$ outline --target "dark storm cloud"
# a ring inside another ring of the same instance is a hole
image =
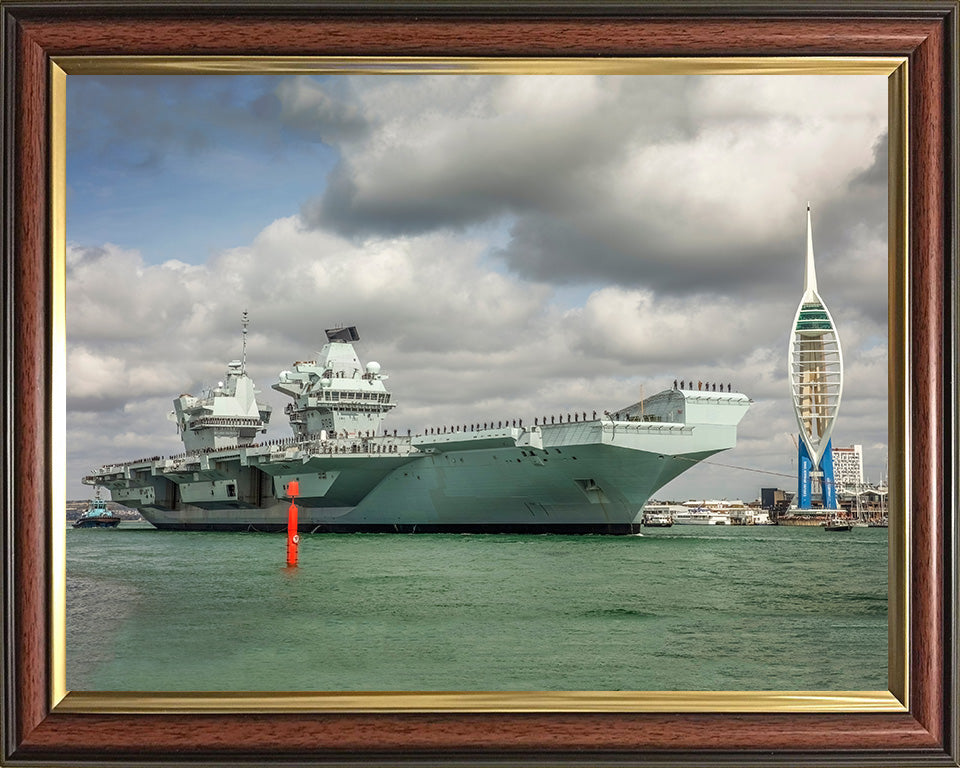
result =
[[[889,173],[888,159],[888,133],[884,132],[874,146],[874,161],[871,167],[854,178],[851,183],[851,187],[866,187],[875,190],[881,189],[885,191],[887,186]]]
[[[724,295],[744,297],[795,290],[802,280],[806,242],[805,201],[797,200],[784,226],[753,234],[749,222],[734,232],[722,226],[722,215],[706,221],[696,212],[676,213],[665,226],[661,210],[638,207],[631,216],[612,216],[585,205],[559,213],[532,212],[519,216],[511,228],[509,242],[497,252],[512,272],[524,278],[558,284],[615,282],[624,285],[648,287],[664,293],[694,295],[705,289]],[[856,303],[876,321],[883,324],[886,316],[885,274],[887,209],[886,137],[877,143],[874,164],[838,189],[813,201],[814,241],[821,282],[844,303]]]
[[[473,224],[482,223],[509,211],[509,201],[495,195],[440,195],[411,189],[406,196],[378,195],[367,196],[360,202],[356,181],[348,168],[340,164],[328,177],[328,183],[324,194],[305,203],[301,209],[301,216],[306,226],[318,229],[328,229],[349,236],[360,237],[375,232],[381,235],[413,235],[445,228],[457,229]]]
[[[779,227],[758,228],[749,216],[761,222],[768,214],[761,209],[743,218],[743,225],[731,230],[723,220],[739,207],[734,184],[727,199],[713,209],[665,212],[660,205],[637,206],[630,216],[618,212],[611,216],[602,206],[578,205],[562,212],[528,213],[519,217],[510,230],[510,240],[498,253],[513,272],[526,278],[557,283],[614,281],[625,285],[644,286],[670,294],[695,294],[706,289],[725,295],[740,296],[794,289],[802,277],[806,234],[805,201],[797,199]],[[885,321],[886,301],[883,286],[887,215],[886,135],[876,145],[873,164],[837,189],[825,190],[813,203],[815,249],[819,271],[843,299],[863,298],[864,288],[871,298],[865,307],[877,322]],[[873,247],[874,254],[858,254],[864,247]],[[782,211],[782,201],[769,201]]]
[[[406,91],[403,103],[387,93],[370,143],[340,144],[341,158],[323,193],[300,209],[305,225],[350,237],[410,235],[482,225],[509,229],[507,242],[497,252],[507,269],[523,279],[560,285],[613,282],[691,296],[706,290],[738,296],[786,290],[802,276],[806,199],[814,199],[818,252],[841,254],[882,233],[885,226],[885,138],[873,150],[855,143],[864,135],[875,141],[877,118],[842,94],[845,84],[807,81],[789,95],[767,82],[755,95],[732,79],[669,78],[605,79],[602,89],[588,77],[578,81],[533,78],[523,96],[524,118],[513,121],[511,109],[519,109],[514,80],[465,78],[456,110],[440,111],[415,89]],[[550,107],[538,114],[538,96],[558,88]],[[375,110],[368,93],[358,88],[366,116]],[[852,275],[838,272],[831,277],[849,284]]]
[[[742,245],[735,242],[717,242],[701,247],[693,246],[680,238],[670,239],[642,226],[641,222],[631,222],[631,232],[620,233],[592,231],[570,217],[564,221],[545,215],[527,215],[511,227],[509,244],[496,252],[514,273],[526,279],[557,284],[593,284],[611,282],[623,285],[651,287],[668,294],[695,294],[707,285],[720,294],[763,291],[777,287],[791,277],[792,267],[788,261],[777,256],[798,251],[801,244],[796,237],[770,241],[766,243]]]
[[[837,308],[856,307],[858,313],[881,326],[886,326],[888,310],[887,292],[888,264],[887,238],[888,234],[887,198],[888,178],[888,138],[885,132],[874,146],[874,163],[849,182],[840,199],[825,206],[817,206],[814,227],[815,246],[821,292],[825,299],[837,301]]]
[[[635,141],[671,142],[690,137],[697,130],[690,108],[691,95],[699,88],[700,78],[605,79],[603,88],[592,78],[507,78],[486,76],[459,78],[460,92],[452,98],[458,107],[442,109],[435,103],[437,86],[449,78],[424,78],[422,92],[401,89],[398,93],[375,85],[365,90],[364,115],[373,130],[371,143],[362,145],[350,139],[340,146],[342,156],[323,193],[303,206],[302,213],[307,226],[327,229],[349,237],[408,234],[487,223],[504,215],[536,214],[553,210],[561,213],[582,206],[584,190],[592,193],[610,167],[616,167]],[[650,103],[657,103],[656,116],[649,113]]]
[[[599,140],[594,146],[575,134],[565,136],[561,146],[527,152],[492,146],[493,140],[478,141],[471,151],[425,158],[412,152],[399,150],[392,156],[377,162],[375,181],[345,157],[329,176],[327,187],[322,195],[304,205],[302,215],[307,226],[331,230],[350,237],[377,235],[416,235],[438,229],[458,229],[472,225],[488,223],[506,215],[533,215],[545,209],[567,210],[574,205],[579,176],[592,159],[605,166],[615,151],[609,142]],[[566,184],[555,183],[558,175],[566,176]],[[487,143],[486,151],[479,145]]]

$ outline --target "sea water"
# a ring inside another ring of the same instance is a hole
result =
[[[459,690],[885,690],[887,686],[887,529],[858,528],[848,532],[827,532],[817,527],[678,526],[647,530],[640,536],[314,534],[301,537],[298,568],[285,568],[285,536],[253,533],[163,532],[143,524],[122,523],[118,529],[67,529],[67,687],[72,690],[218,691]]]

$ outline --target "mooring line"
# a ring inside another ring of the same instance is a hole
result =
[[[796,474],[790,474],[735,465],[726,464],[712,461],[692,459],[680,456],[675,456],[674,458],[688,461],[692,463],[705,464],[744,471],[794,479]]]

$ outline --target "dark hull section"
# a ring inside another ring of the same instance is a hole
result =
[[[469,534],[528,534],[591,535],[629,535],[639,533],[641,529],[640,523],[555,524],[516,524],[510,523],[492,524],[368,524],[324,523],[298,526],[301,533],[393,533],[419,534],[440,533]],[[160,530],[272,532],[286,532],[286,525],[254,524],[245,523],[235,524],[183,524],[153,523]]]
[[[118,519],[109,519],[107,520],[79,520],[71,526],[75,528],[116,528],[122,520]]]

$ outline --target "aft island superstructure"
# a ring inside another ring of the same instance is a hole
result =
[[[404,434],[382,429],[382,418],[395,406],[378,362],[361,363],[353,344],[360,339],[355,327],[326,330],[327,342],[314,360],[298,362],[280,374],[272,388],[292,398],[286,409],[293,437],[269,440],[264,437],[272,413],[245,371],[245,359],[228,364],[226,380],[200,397],[180,395],[171,415],[181,433],[185,451],[180,455],[106,465],[83,479],[85,483],[108,488],[114,501],[138,509],[155,527],[165,529],[277,531],[286,529],[289,482],[297,481],[300,532],[638,533],[644,504],[662,486],[703,459],[735,446],[737,426],[751,403],[744,393],[669,389],[613,412],[567,415],[565,420],[468,423]]]

